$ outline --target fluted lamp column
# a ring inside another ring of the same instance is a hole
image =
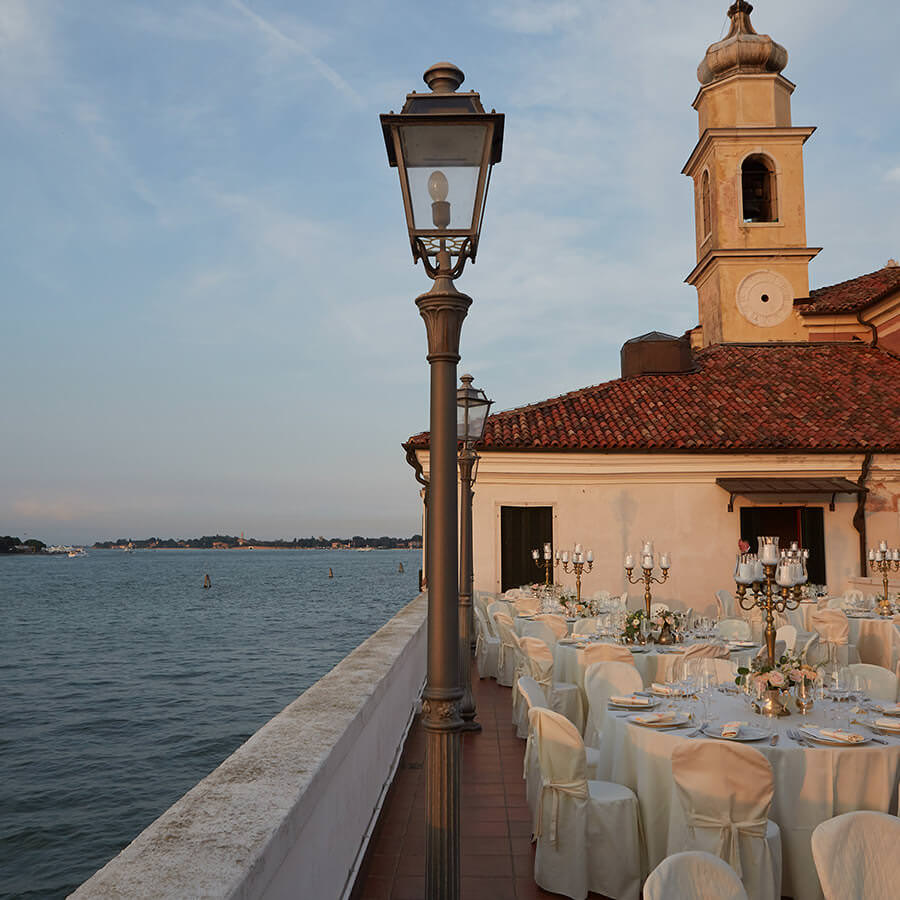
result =
[[[464,731],[481,731],[481,725],[475,721],[476,709],[471,684],[471,651],[474,638],[473,605],[473,529],[472,512],[473,488],[477,472],[478,456],[473,446],[482,439],[488,414],[493,401],[489,400],[483,390],[472,388],[473,376],[464,374],[457,392],[457,436],[461,446],[459,454],[460,494],[460,533],[459,612],[459,654],[460,676],[463,693],[460,709]]]
[[[472,299],[456,290],[454,280],[460,276],[467,259],[475,260],[491,167],[501,159],[504,116],[484,112],[478,93],[457,91],[465,78],[461,70],[446,61],[430,67],[423,77],[431,91],[409,94],[400,113],[380,116],[390,166],[398,168],[411,248],[415,262],[421,261],[434,286],[415,300],[426,326],[431,377],[428,547],[427,670],[423,704],[423,722],[426,733],[425,888],[426,900],[457,900],[460,895],[460,702],[463,693],[460,678],[460,643],[457,483],[456,378],[461,328]]]

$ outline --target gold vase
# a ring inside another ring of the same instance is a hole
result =
[[[658,636],[656,637],[655,642],[660,645],[670,645],[675,643],[675,638],[671,627],[668,623],[664,623]]]

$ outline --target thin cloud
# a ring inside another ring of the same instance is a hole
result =
[[[364,100],[353,87],[331,67],[309,49],[296,38],[286,34],[266,19],[247,7],[241,0],[230,0],[232,7],[239,11],[251,21],[266,37],[277,45],[293,51],[307,60],[314,69],[327,81],[356,105],[362,108]]]

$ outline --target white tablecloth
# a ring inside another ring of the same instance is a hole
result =
[[[893,619],[876,616],[864,618],[858,618],[851,615],[848,619],[849,623],[849,641],[857,647],[861,662],[882,666],[892,670],[892,657],[895,628]]]
[[[774,747],[767,741],[750,743],[768,758],[774,770],[775,792],[770,816],[781,828],[783,852],[783,894],[805,900],[822,898],[810,846],[811,833],[818,824],[842,813],[863,809],[896,814],[900,771],[900,738],[886,738],[888,745],[872,743],[864,746],[841,748],[818,746],[806,749],[787,737],[785,730],[802,724],[827,724],[826,712],[833,704],[819,701],[809,716],[792,715],[782,719],[766,719],[752,713],[741,698],[717,693],[712,703],[712,716],[718,724],[735,720],[760,724],[779,733],[779,741]],[[611,779],[632,789],[638,796],[651,871],[666,855],[670,817],[682,815],[671,775],[671,752],[680,741],[709,739],[685,737],[692,729],[661,731],[628,723],[625,716],[611,710],[604,725],[604,743],[610,740]],[[849,712],[852,704],[845,703],[837,707]]]
[[[653,646],[647,651],[630,647],[635,664],[641,675],[645,687],[649,687],[653,682],[664,682],[670,680],[674,662],[683,655],[683,649],[691,643],[677,645],[678,650],[670,651]],[[576,684],[583,689],[585,667],[584,656],[585,648],[579,648],[572,644],[562,644],[558,643],[554,655],[554,680]],[[730,654],[730,659],[738,665],[747,665],[751,657],[756,649],[737,651]]]

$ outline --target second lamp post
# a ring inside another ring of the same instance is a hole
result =
[[[481,731],[481,726],[475,721],[476,709],[471,686],[471,647],[474,635],[473,620],[473,537],[472,514],[473,487],[477,472],[478,456],[473,446],[482,439],[491,402],[483,390],[472,388],[473,376],[465,374],[460,377],[461,385],[457,390],[457,437],[461,445],[458,459],[460,482],[460,520],[459,531],[460,553],[459,586],[459,653],[460,679],[463,690],[460,711],[464,731]]]

